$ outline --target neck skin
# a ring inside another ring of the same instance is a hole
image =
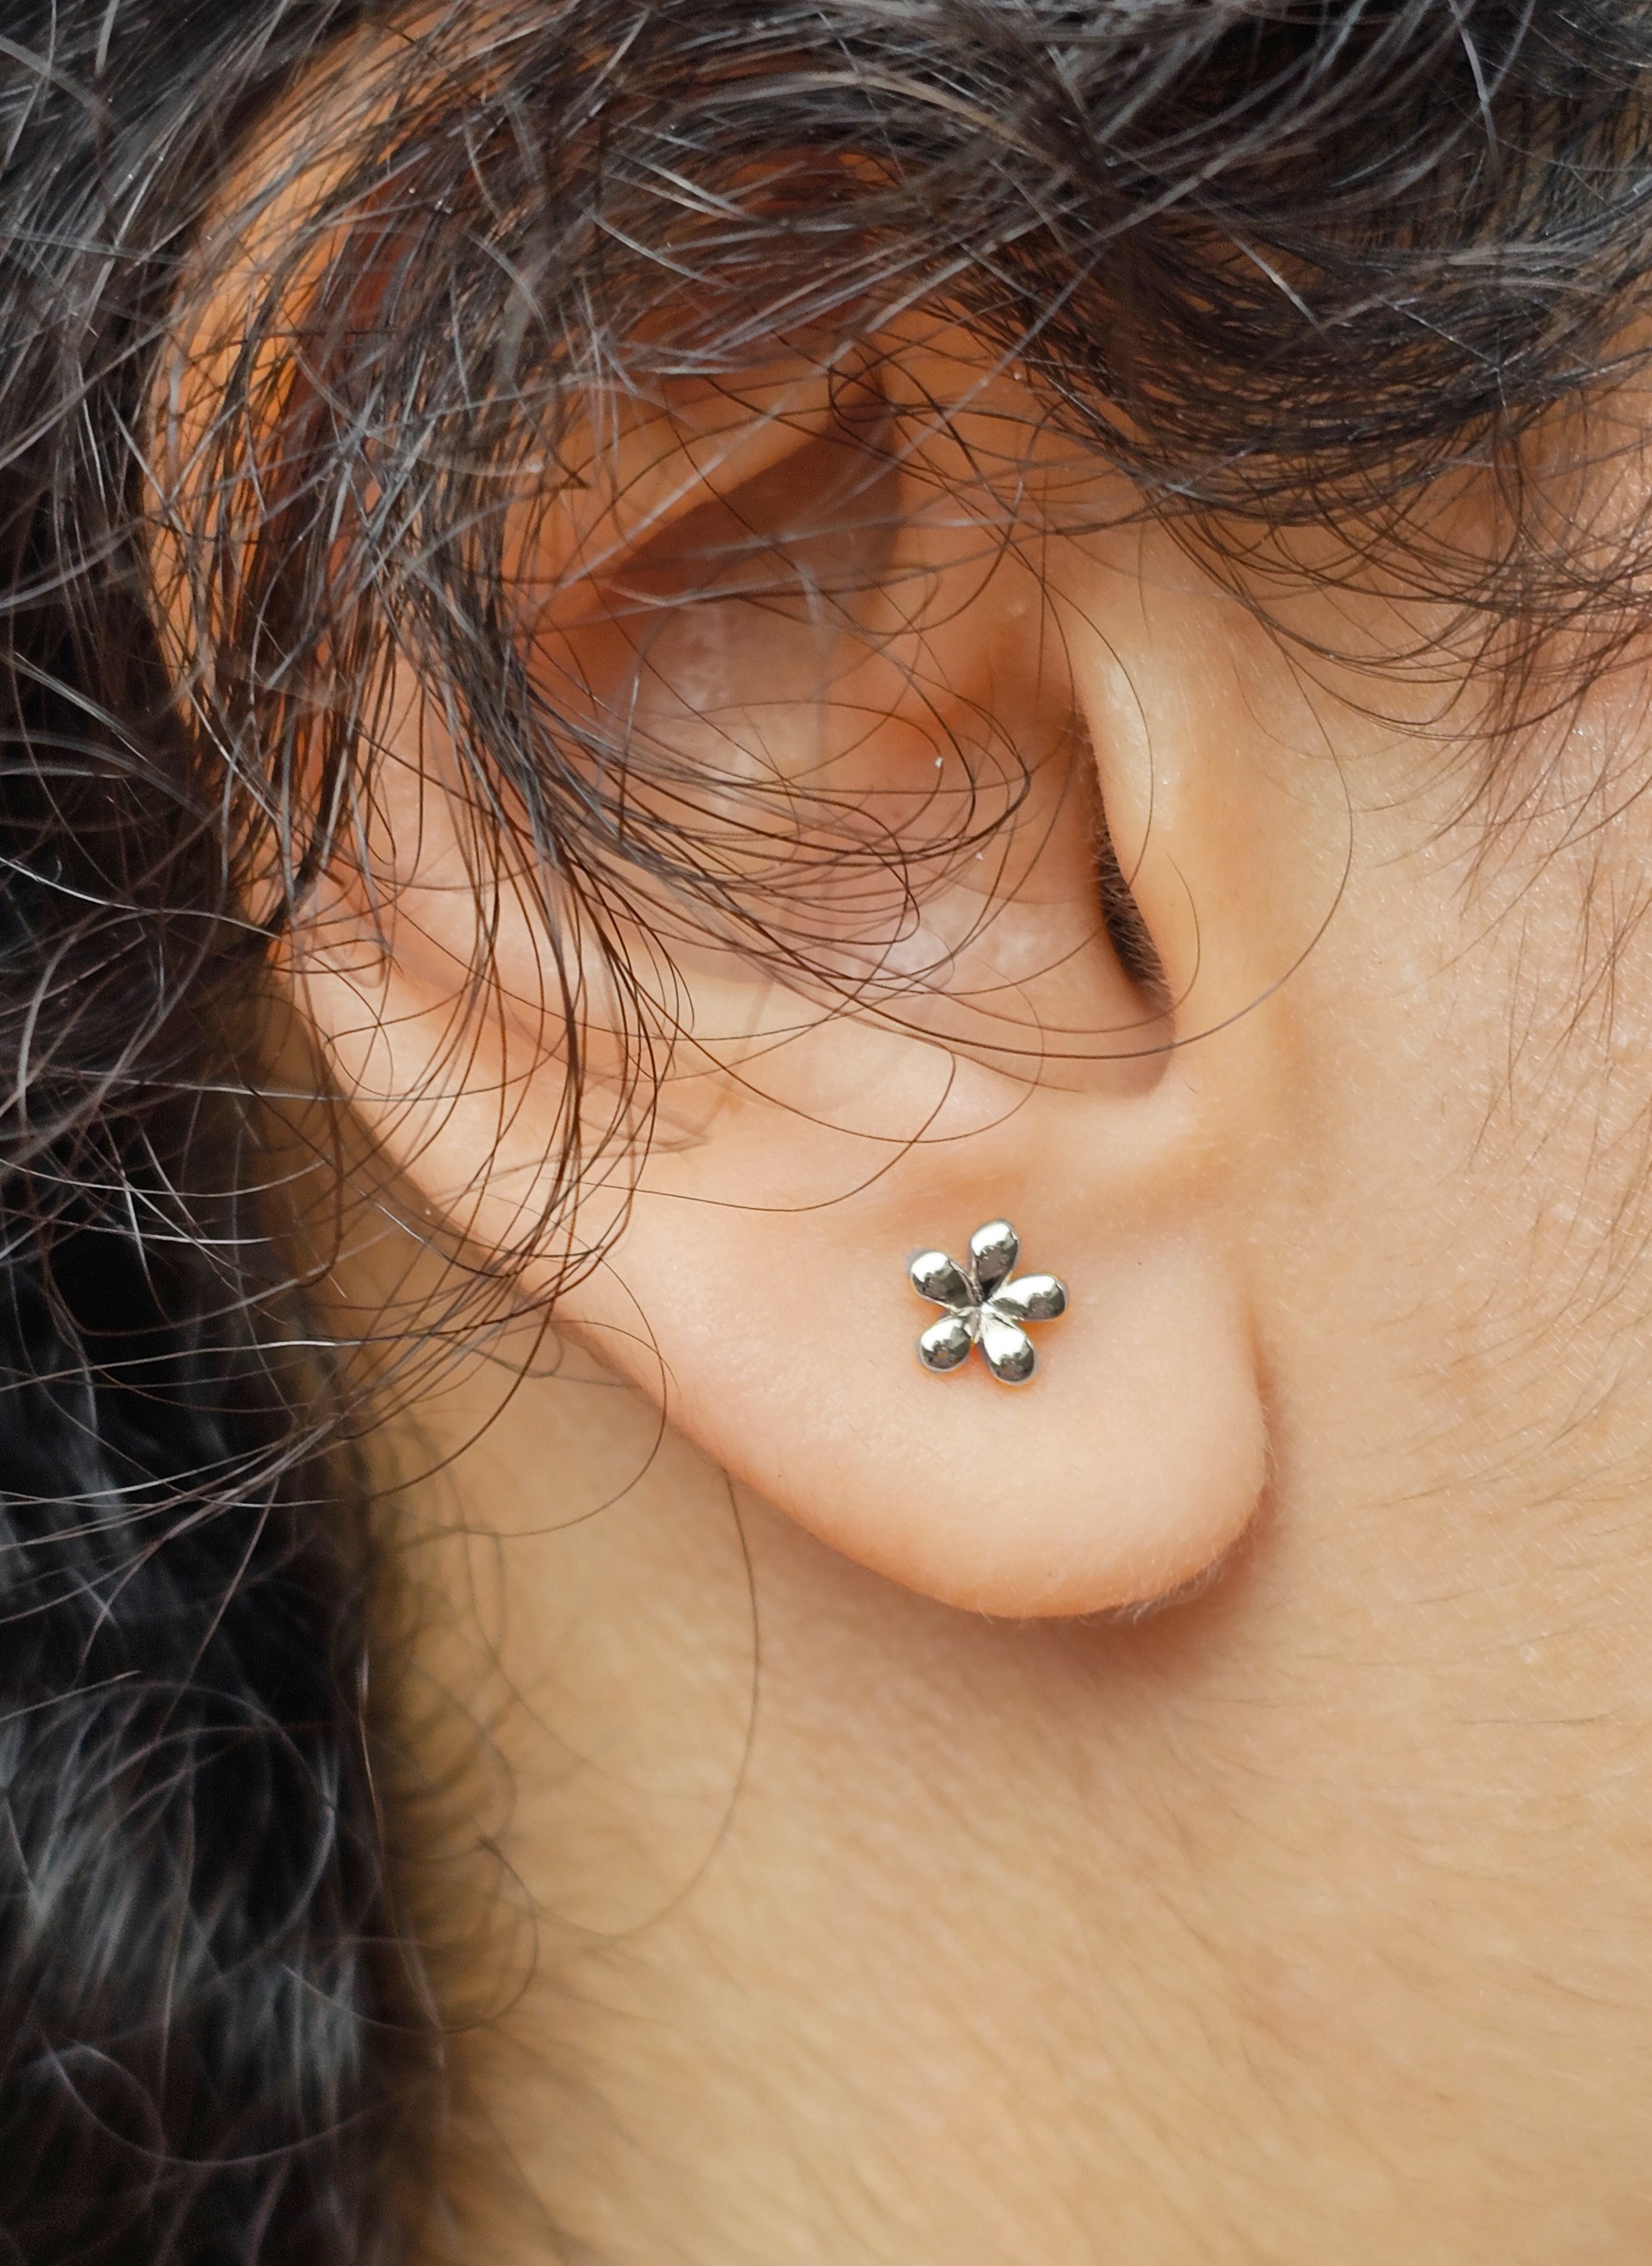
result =
[[[1624,1601],[1623,1518],[1573,1502],[1502,1551],[1495,1580],[1465,1577],[1465,1539],[1502,1518],[1459,1445],[1450,1484],[1422,1408],[1412,1474],[1282,1442],[1292,1517],[1269,1522],[1206,1594],[1136,1624],[996,1624],[928,1603],[854,1567],[727,1484],[632,1394],[574,1357],[510,1391],[506,1370],[472,1369],[422,1410],[418,1451],[454,1459],[409,1496],[407,1587],[422,1605],[405,1718],[454,1798],[410,1882],[445,1951],[462,2106],[450,2184],[458,2218],[431,2254],[634,2266],[797,2266],[1239,2262],[1615,2262],[1648,2251],[1647,1740],[1652,1675]]]

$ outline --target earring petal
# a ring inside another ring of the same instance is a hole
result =
[[[977,1229],[970,1238],[969,1249],[972,1267],[983,1299],[991,1296],[997,1286],[1011,1275],[1019,1256],[1019,1238],[1013,1227],[1005,1220],[994,1220]]]
[[[917,1340],[917,1353],[925,1366],[934,1373],[944,1374],[960,1366],[969,1356],[974,1339],[967,1322],[956,1313],[947,1313],[928,1327]]]
[[[979,1340],[984,1357],[994,1377],[1003,1383],[1018,1385],[1031,1379],[1038,1361],[1032,1341],[1016,1323],[1000,1318],[990,1308],[983,1315]]]
[[[957,1312],[970,1312],[979,1304],[971,1283],[959,1264],[944,1253],[935,1250],[921,1253],[910,1263],[909,1273],[913,1288],[924,1297]]]
[[[1067,1309],[1066,1286],[1057,1278],[1049,1274],[1029,1274],[1005,1283],[992,1293],[990,1303],[994,1312],[1013,1322],[1041,1321],[1056,1319]]]

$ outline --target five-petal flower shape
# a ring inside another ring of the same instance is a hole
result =
[[[1068,1304],[1065,1286],[1051,1274],[1034,1274],[1010,1279],[1019,1256],[1019,1237],[1010,1223],[998,1219],[981,1227],[970,1237],[968,1269],[940,1251],[925,1251],[910,1261],[909,1276],[919,1296],[947,1309],[917,1340],[920,1360],[935,1374],[960,1368],[977,1344],[992,1375],[1003,1383],[1017,1385],[1030,1381],[1037,1366],[1037,1355],[1023,1325],[1060,1317]]]

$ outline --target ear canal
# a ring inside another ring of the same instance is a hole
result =
[[[1122,972],[1155,1016],[1168,1016],[1173,1007],[1172,993],[1159,951],[1119,859],[1099,786],[1094,795],[1096,870],[1101,920]],[[1093,757],[1088,764],[1088,777],[1095,778]]]

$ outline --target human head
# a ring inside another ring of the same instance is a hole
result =
[[[29,856],[84,861],[30,881],[21,1082],[60,1081],[19,1135],[33,1265],[66,1232],[208,1245],[201,1188],[248,1217],[253,1111],[191,1114],[199,1088],[253,1078],[270,1011],[290,1007],[364,1138],[356,1174],[486,1302],[548,1309],[732,1472],[857,1560],[947,1604],[1011,1615],[1143,1607],[1210,1579],[1265,1525],[1339,1599],[1420,1563],[1450,1583],[1527,1494],[1566,1502],[1561,1553],[1638,1488],[1639,1014],[1641,18],[1625,8],[1539,27],[1520,9],[1138,10],[706,8],[211,12],[170,53],[139,12],[84,24],[84,77],[55,62],[13,162],[72,249],[14,272],[20,357],[13,673]],[[913,1323],[900,1257],[1000,1211],[1078,1294],[1034,1397],[892,1363]],[[267,1254],[156,1300],[255,1373],[253,1432],[220,1458],[217,1532],[274,1488],[289,1567],[353,1388],[346,1375],[296,1434],[293,1379],[267,1351],[284,1271]],[[201,1450],[168,1467],[157,1531],[200,1490]],[[90,214],[117,216],[138,256],[109,272]],[[77,749],[62,796],[42,749]],[[34,1034],[77,971],[45,1056]]]

